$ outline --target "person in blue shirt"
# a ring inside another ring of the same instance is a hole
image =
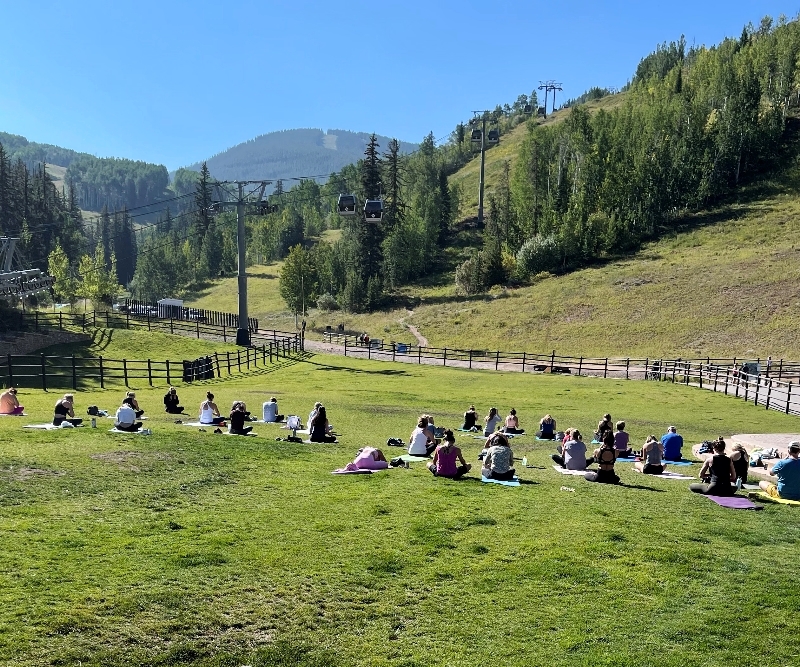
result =
[[[675,426],[669,426],[666,434],[662,436],[661,441],[664,449],[663,460],[676,462],[682,459],[681,449],[683,445],[683,439],[681,435],[677,434]]]
[[[759,487],[773,497],[790,500],[800,501],[800,442],[794,441],[789,444],[788,457],[779,461],[773,466],[771,473],[779,479],[777,485],[767,481],[759,481]]]

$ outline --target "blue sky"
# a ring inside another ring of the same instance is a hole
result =
[[[102,156],[126,157],[166,164],[171,169],[198,161],[255,136],[275,130],[309,127],[370,131],[416,142],[430,131],[443,138],[474,109],[491,108],[532,90],[545,78],[564,82],[562,99],[577,96],[591,86],[623,86],[635,70],[639,60],[661,42],[685,35],[689,44],[714,44],[726,36],[738,36],[746,22],[758,23],[763,15],[796,17],[800,3],[766,0],[673,0],[668,3],[590,0],[491,2],[437,0],[396,2],[220,1],[78,0],[71,2],[0,0],[0,130]]]

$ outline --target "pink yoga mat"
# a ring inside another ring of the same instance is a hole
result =
[[[764,509],[760,506],[755,504],[746,498],[736,496],[726,497],[711,495],[705,495],[708,499],[723,507],[734,509],[740,509],[759,510]]]

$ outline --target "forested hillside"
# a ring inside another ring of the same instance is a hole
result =
[[[210,158],[206,162],[213,177],[222,180],[251,179],[255,180],[318,175],[327,175],[361,159],[370,137],[369,133],[359,133],[342,130],[294,129],[264,134],[226,150]],[[416,149],[416,144],[400,142],[400,153],[408,153]],[[196,172],[200,170],[201,162],[188,167]],[[389,138],[378,136],[379,143],[386,145]]]
[[[29,142],[25,137],[0,131],[0,141],[3,145],[8,159],[13,162],[21,160],[31,172],[40,163],[54,164],[67,167],[80,157],[92,157],[87,154],[53,145],[33,142]]]

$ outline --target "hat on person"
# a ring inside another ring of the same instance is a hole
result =
[[[800,441],[791,441],[789,444],[789,451],[794,452],[800,452]]]

